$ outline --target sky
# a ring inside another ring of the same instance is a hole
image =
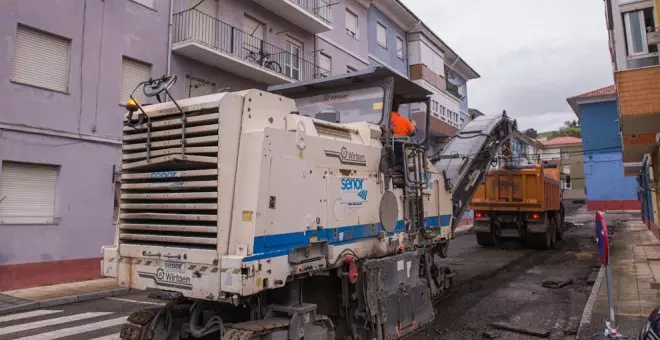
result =
[[[487,114],[497,114],[504,110],[517,120],[519,130],[533,128],[540,132],[553,130],[563,125],[564,121],[578,119],[566,102],[566,98],[613,84],[612,68],[609,54],[604,4],[601,0],[401,0],[411,10],[464,60],[480,74],[481,78],[468,82],[468,105]]]

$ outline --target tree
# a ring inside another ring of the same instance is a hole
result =
[[[538,133],[535,129],[531,128],[529,128],[523,132],[524,134],[525,135],[531,138],[536,138],[538,137]]]
[[[568,136],[575,137],[581,137],[581,130],[579,126],[579,123],[575,120],[571,121],[565,121],[563,126],[557,131],[554,131],[551,136],[551,138],[558,137]]]

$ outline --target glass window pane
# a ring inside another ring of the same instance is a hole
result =
[[[644,39],[642,35],[646,33],[643,29],[643,20],[641,16],[642,12],[638,11],[636,12],[632,12],[628,14],[629,18],[630,38],[631,43],[632,41],[632,46],[631,46],[633,53],[642,53],[645,51],[644,44]]]

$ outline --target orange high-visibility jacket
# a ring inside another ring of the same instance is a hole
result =
[[[393,111],[391,114],[391,127],[392,133],[396,136],[406,136],[410,135],[414,131],[414,127],[412,123],[406,118],[401,116],[396,112]]]

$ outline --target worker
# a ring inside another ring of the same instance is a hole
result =
[[[395,98],[393,102],[391,116],[391,130],[394,136],[400,137],[404,137],[413,135],[415,130],[414,126],[409,119],[399,114],[398,111],[400,104],[400,99]]]

